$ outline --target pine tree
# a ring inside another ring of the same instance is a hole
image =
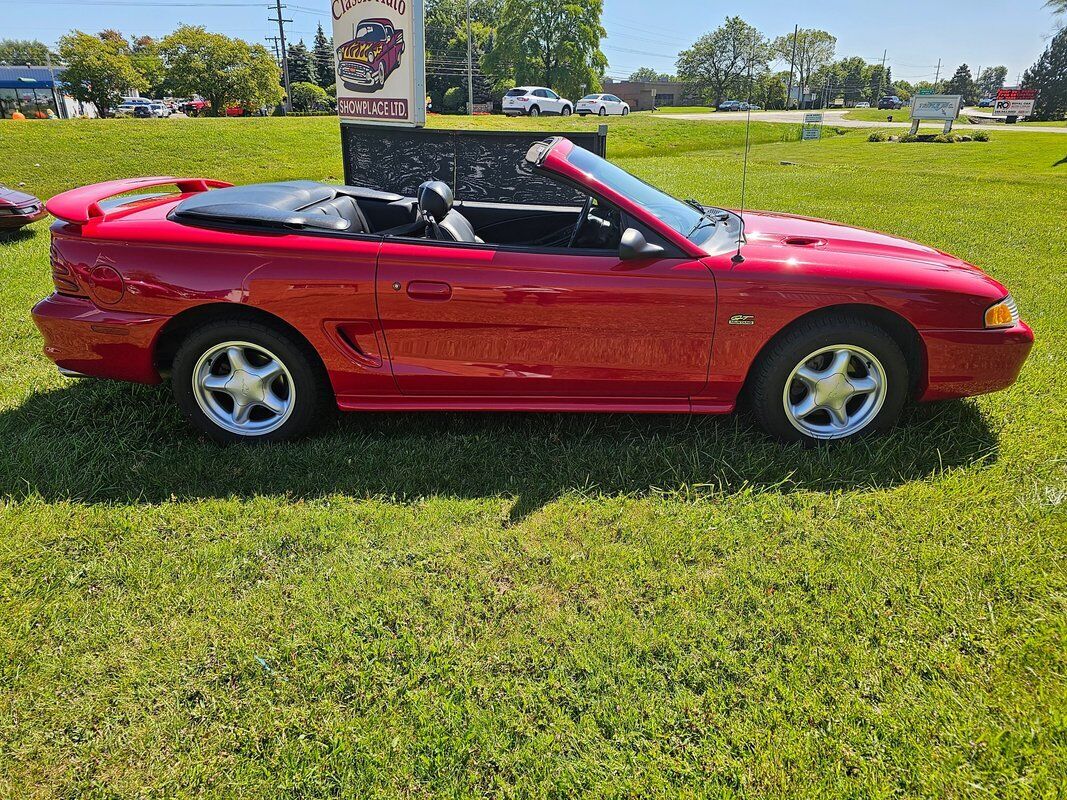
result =
[[[302,82],[307,83],[312,83],[313,79],[311,55],[303,41],[301,39],[297,44],[288,46],[288,62],[290,83]]]
[[[1034,66],[1024,73],[1022,87],[1037,90],[1037,97],[1033,116],[1029,119],[1045,121],[1061,120],[1067,118],[1067,27],[1058,33]]]
[[[315,83],[325,89],[335,84],[335,62],[334,49],[331,39],[326,36],[321,23],[319,23],[315,36],[312,54]]]
[[[970,69],[967,64],[962,64],[958,68],[953,76],[949,81],[945,88],[945,94],[952,95],[961,95],[965,104],[971,105],[976,101],[977,88]]]

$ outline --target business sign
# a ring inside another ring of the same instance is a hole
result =
[[[1012,89],[998,89],[993,115],[997,117],[1017,117],[1032,116],[1037,94],[1036,90]]]
[[[336,50],[336,81],[338,112],[343,122],[415,126],[425,125],[425,73],[424,0],[332,0],[333,33]]]
[[[962,96],[956,95],[918,95],[913,98],[911,114],[912,120],[952,121],[956,119],[962,105]]]

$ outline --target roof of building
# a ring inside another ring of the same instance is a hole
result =
[[[37,88],[48,89],[52,88],[55,82],[59,82],[61,69],[50,70],[47,66],[0,66],[0,88],[33,89]],[[53,71],[57,78],[53,81]]]

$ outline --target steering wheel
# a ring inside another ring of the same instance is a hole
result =
[[[575,226],[568,244],[568,248],[573,248],[577,241],[581,231],[587,221],[592,209],[594,201],[592,195],[586,200]]]

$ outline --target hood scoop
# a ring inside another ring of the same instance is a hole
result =
[[[799,247],[821,247],[826,245],[826,240],[821,238],[806,236],[788,236],[783,239],[783,243],[788,246]]]

